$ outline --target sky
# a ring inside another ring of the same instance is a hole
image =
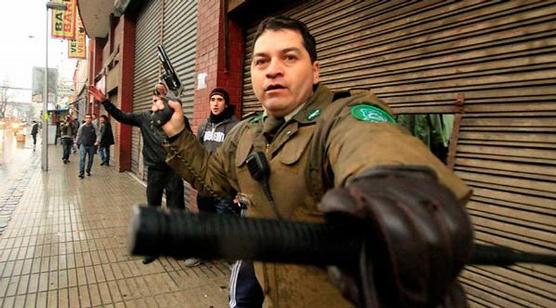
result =
[[[1,0],[0,14],[0,86],[7,80],[12,87],[32,88],[32,67],[45,67],[46,5],[47,0]],[[71,81],[77,60],[67,58],[67,41],[51,38],[48,32],[49,40],[48,50],[49,58],[49,68],[59,68],[59,79]],[[18,101],[31,101],[31,91],[10,91],[9,96],[13,97]],[[50,33],[50,11],[48,20]]]

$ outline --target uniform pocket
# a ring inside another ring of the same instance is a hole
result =
[[[250,154],[253,147],[253,143],[249,139],[251,138],[241,138],[238,145],[236,153],[235,162],[236,167],[238,168],[244,165],[248,155]]]
[[[286,165],[292,165],[298,162],[307,148],[312,138],[313,126],[300,128],[298,132],[289,140],[285,143],[283,147],[277,156],[280,162]]]

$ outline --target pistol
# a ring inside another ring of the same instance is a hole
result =
[[[173,111],[168,105],[167,101],[170,99],[179,100],[180,95],[182,90],[182,85],[180,80],[171,63],[169,58],[166,53],[164,48],[162,45],[158,45],[157,47],[159,59],[163,65],[164,71],[161,76],[161,78],[164,82],[169,90],[176,97],[171,97],[163,98],[164,109],[160,111],[152,113],[151,116],[151,124],[157,127],[160,127],[170,120],[173,113]]]
[[[161,78],[164,82],[170,91],[172,91],[175,96],[178,97],[181,95],[182,85],[180,80],[171,63],[169,58],[166,53],[164,48],[161,44],[157,46],[158,52],[158,57],[162,64],[164,69],[164,73],[162,74]]]

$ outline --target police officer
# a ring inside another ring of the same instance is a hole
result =
[[[168,164],[196,188],[208,194],[229,197],[239,193],[248,203],[247,216],[321,222],[327,217],[353,217],[368,226],[368,246],[361,251],[361,262],[349,268],[330,268],[328,272],[318,267],[287,264],[255,264],[256,273],[265,293],[265,306],[282,307],[342,307],[351,305],[400,307],[447,306],[465,306],[465,297],[455,280],[468,256],[472,243],[472,228],[463,206],[470,196],[471,190],[438,160],[422,143],[405,132],[396,124],[387,106],[369,92],[342,92],[334,94],[324,85],[319,83],[320,68],[316,52],[316,42],[303,23],[286,17],[272,17],[262,21],[255,36],[251,66],[251,76],[254,92],[264,109],[263,114],[243,120],[227,135],[223,145],[210,155],[186,128],[179,103],[170,101],[169,105],[175,111],[170,121],[162,127],[168,137],[165,144]],[[164,109],[164,103],[159,99],[153,106],[153,111]],[[260,167],[263,160],[267,161],[269,177],[264,175],[266,168]]]

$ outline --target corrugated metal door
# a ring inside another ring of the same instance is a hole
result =
[[[162,6],[163,2],[160,0],[152,0],[147,3],[139,15],[136,25],[135,57],[134,70],[133,101],[133,112],[140,112],[149,110],[152,103],[151,98],[152,90],[159,77],[158,65],[158,60],[156,52],[156,46],[161,42],[162,12]],[[142,154],[141,155],[142,143],[141,133],[138,127],[133,127],[132,132],[132,171],[142,178],[146,176],[143,171]]]
[[[104,109],[105,108],[101,108],[101,113],[107,116],[108,116],[112,130],[113,135],[114,139],[114,146],[111,147],[110,152],[110,159],[109,157],[110,162],[114,163],[116,160],[117,154],[119,153],[120,149],[120,136],[119,132],[120,128],[120,124],[112,117],[109,116]],[[112,102],[118,102],[118,97],[117,93],[113,93],[115,94],[110,95],[109,100]]]
[[[164,6],[164,21],[163,44],[175,70],[181,80],[183,87],[182,95],[183,107],[185,114],[189,119],[193,119],[194,85],[195,63],[197,30],[197,0],[170,0],[165,2]]]
[[[317,39],[321,70],[321,81],[335,90],[354,88],[370,88],[399,113],[453,113],[458,92],[465,99],[454,169],[475,191],[468,206],[476,229],[477,242],[503,245],[525,251],[555,253],[556,246],[556,3],[552,1],[431,1],[414,2],[400,1],[309,1],[283,14],[305,21]],[[539,265],[518,265],[509,267],[486,267],[468,266],[461,276],[472,306],[532,306],[555,307],[556,301],[556,268]],[[249,62],[254,31],[253,27],[247,34],[243,113],[260,109],[252,91],[249,76]]]
[[[134,98],[134,112],[149,110],[151,105],[151,92],[162,71],[162,67],[157,56],[156,46],[162,43],[183,85],[182,99],[185,113],[191,119],[193,115],[194,80],[196,41],[197,1],[191,0],[187,1],[183,0],[152,0],[147,3],[138,17],[136,28]],[[132,171],[145,178],[143,170],[141,154],[142,142],[139,128],[133,128],[132,135]]]
[[[197,26],[197,0],[165,0],[164,7],[163,44],[168,55],[176,72],[179,77],[183,87],[181,97],[183,104],[183,110],[188,119],[193,119],[194,89],[195,61],[196,52]],[[184,191],[186,204],[190,204],[191,194],[191,190],[190,185],[186,183]],[[159,68],[162,72],[162,67],[160,64]]]

